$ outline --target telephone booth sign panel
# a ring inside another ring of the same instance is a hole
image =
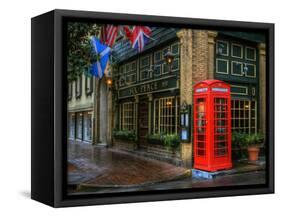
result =
[[[232,167],[231,152],[231,104],[230,85],[218,80],[206,80],[196,84],[194,87],[194,168],[211,172],[225,169],[229,169]]]

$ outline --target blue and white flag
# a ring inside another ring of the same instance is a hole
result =
[[[96,62],[93,63],[90,68],[90,72],[92,75],[97,77],[101,79],[103,77],[107,64],[109,57],[110,51],[110,47],[101,43],[96,37],[93,37],[91,41],[93,52],[94,53],[96,54],[98,58],[97,58]]]

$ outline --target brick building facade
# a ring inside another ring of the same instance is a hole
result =
[[[113,49],[113,55],[115,63],[109,70],[112,74],[114,84],[112,88],[106,87],[105,79],[100,80],[95,79],[94,91],[92,101],[94,102],[91,106],[93,115],[92,144],[102,143],[114,147],[134,152],[141,155],[154,158],[187,167],[191,169],[193,164],[192,157],[192,125],[191,129],[191,138],[190,142],[181,141],[179,149],[175,151],[169,150],[162,145],[149,139],[149,135],[164,134],[180,134],[180,116],[182,104],[193,106],[193,87],[195,83],[207,79],[217,79],[225,81],[231,85],[232,97],[232,129],[248,133],[254,133],[260,131],[265,132],[265,107],[266,103],[265,92],[266,66],[265,40],[262,35],[248,33],[166,28],[153,28],[152,40],[146,45],[144,51],[140,53],[130,47],[129,42],[122,41],[116,44]],[[170,70],[163,58],[168,50],[174,53],[175,57]]]

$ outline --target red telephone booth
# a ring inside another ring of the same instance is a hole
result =
[[[194,87],[194,168],[211,172],[224,169],[229,169],[232,167],[231,154],[231,104],[230,85],[218,80],[206,80],[196,84]]]

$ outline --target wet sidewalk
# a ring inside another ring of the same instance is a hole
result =
[[[70,143],[68,147],[68,186],[101,187],[130,187],[158,183],[165,181],[170,181],[183,178],[189,174],[185,168],[176,166],[163,162],[136,156],[132,154],[114,149],[84,144]]]

